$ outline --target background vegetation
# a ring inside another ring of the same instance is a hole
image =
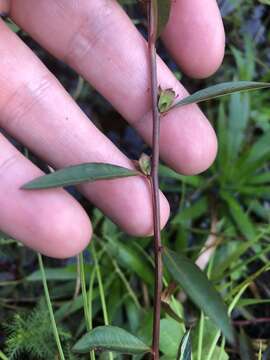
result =
[[[162,189],[170,199],[172,210],[170,222],[163,232],[163,241],[172,249],[183,252],[203,267],[229,306],[234,325],[242,332],[242,344],[238,352],[226,345],[212,322],[201,314],[180,289],[170,286],[168,293],[174,293],[173,298],[164,293],[164,306],[161,324],[161,349],[164,360],[175,360],[180,340],[187,328],[192,327],[193,360],[260,359],[270,359],[267,348],[270,335],[270,291],[269,282],[270,224],[270,150],[270,114],[269,91],[244,94],[237,94],[202,105],[203,109],[216,128],[220,146],[216,162],[206,173],[196,176],[180,176],[163,165],[160,169]],[[153,265],[149,238],[140,239],[129,237],[83,199],[72,187],[75,196],[79,198],[93,220],[94,230],[94,240],[83,256],[87,287],[94,326],[101,325],[105,322],[123,327],[132,333],[139,334],[147,344],[151,340],[153,283]],[[3,234],[0,238],[0,355],[0,359],[57,359],[57,351],[47,308],[44,299],[41,275],[36,254]],[[225,61],[218,73],[206,81],[192,81],[184,77],[160,44],[159,52],[177,76],[191,92],[205,86],[223,81],[238,80],[270,81],[270,14],[267,0],[225,0],[219,2],[227,33],[227,44]],[[82,108],[105,133],[130,157],[135,158],[148,149],[138,136],[100,95],[66,66],[43,51],[38,45],[19,29],[15,29],[60,80]],[[51,297],[66,359],[89,358],[75,355],[70,351],[76,341],[86,330],[80,282],[81,269],[77,258],[60,261],[45,258],[44,262]],[[145,24],[141,15],[134,6],[135,0],[121,0],[141,32],[145,34]],[[98,357],[105,360],[109,355],[104,353]],[[30,153],[29,157],[44,165]],[[23,146],[17,145],[24,152]]]

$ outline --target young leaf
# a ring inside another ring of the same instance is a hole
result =
[[[187,294],[197,306],[203,310],[215,323],[219,327],[230,342],[234,344],[234,332],[229,320],[226,307],[221,297],[204,273],[192,262],[187,258],[181,254],[178,254],[166,248],[164,251],[164,262],[174,280],[178,282]]]
[[[91,182],[99,180],[120,178],[141,175],[138,171],[129,169],[114,165],[110,164],[102,163],[85,163],[79,165],[71,166],[61,169],[50,174],[39,177],[23,185],[21,189],[42,189],[58,187],[73,185],[78,184],[84,182]]]
[[[113,351],[124,354],[143,354],[151,351],[152,350],[139,339],[125,330],[121,328],[113,326],[99,326],[92,330],[86,334],[77,342],[73,348],[73,351],[77,353],[87,353],[92,350],[102,350]]]
[[[241,81],[235,81],[233,82],[226,82],[203,89],[198,91],[191,95],[184,98],[171,107],[171,109],[176,107],[180,107],[188,104],[197,103],[227,95],[239,92],[255,90],[270,87],[270,83],[259,82]]]
[[[155,5],[157,8],[158,19],[157,24],[157,38],[160,36],[166,25],[169,19],[171,6],[171,0],[153,0],[155,1]]]
[[[177,360],[191,360],[192,348],[190,336],[190,330],[186,332],[181,341],[177,358]]]
[[[141,171],[144,175],[149,176],[151,175],[151,157],[144,153],[140,156],[139,161],[139,167]]]

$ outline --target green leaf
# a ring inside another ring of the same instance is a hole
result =
[[[164,251],[164,262],[173,279],[178,282],[187,294],[197,306],[205,312],[215,323],[219,327],[230,342],[234,344],[234,332],[228,316],[226,307],[220,295],[206,276],[196,265],[187,258],[181,254],[178,254],[166,248]]]
[[[154,281],[153,272],[151,267],[149,264],[139,251],[130,243],[125,243],[116,239],[112,239],[111,237],[107,236],[108,243],[107,248],[110,255],[118,261],[119,265],[124,267],[126,269],[135,273],[148,284],[152,285]]]
[[[238,157],[238,153],[239,154],[246,139],[246,132],[248,124],[250,117],[250,94],[246,93],[244,94],[238,93],[230,95],[229,104],[228,132],[228,142],[227,146],[228,152],[228,157],[230,161],[229,167],[235,169],[232,165]]]
[[[164,29],[168,21],[170,16],[171,4],[171,0],[154,0],[155,2],[155,6],[157,10],[157,34],[157,38],[160,36]]]
[[[226,192],[221,192],[221,195],[223,199],[227,204],[232,217],[236,224],[240,232],[249,240],[255,239],[257,234],[255,228],[252,222],[249,217],[244,211],[240,205],[237,201],[230,193]]]
[[[202,338],[201,360],[209,359],[209,353],[212,353],[211,360],[226,360],[230,359],[222,347],[217,346],[217,342],[219,337],[220,332],[212,320],[208,317],[204,317],[203,324],[203,332],[201,329],[201,322],[197,322],[196,326],[193,329],[191,333],[192,343],[192,352],[193,360],[198,360],[198,346],[199,338],[203,337]],[[213,349],[214,346],[214,351]]]
[[[180,107],[188,104],[197,103],[227,95],[239,92],[255,90],[270,87],[270,83],[257,82],[243,81],[235,81],[233,82],[227,82],[212,86],[198,91],[191,95],[186,97],[178,102],[174,105],[173,105],[171,109],[176,107]]]
[[[190,330],[186,332],[181,341],[179,349],[179,355],[177,358],[177,360],[191,360],[192,350],[191,340],[190,335]]]
[[[196,187],[196,188],[203,185],[204,183],[204,179],[200,176],[199,175],[193,176],[185,176],[177,173],[171,169],[161,164],[159,166],[159,175],[162,177],[174,179],[184,183],[185,184],[193,186],[191,187]]]
[[[121,328],[113,326],[99,326],[92,330],[86,334],[77,342],[73,348],[73,351],[77,353],[87,353],[92,350],[102,350],[113,351],[124,354],[141,354],[151,352],[151,349],[146,345],[139,339],[125,330]]]
[[[200,197],[199,200],[187,207],[182,210],[181,213],[177,214],[173,220],[172,219],[172,224],[180,224],[184,226],[194,220],[199,218],[209,211],[208,199],[205,197]]]
[[[58,187],[73,185],[78,184],[84,182],[91,182],[99,180],[111,179],[141,175],[138,171],[129,169],[114,165],[110,164],[102,163],[85,163],[78,165],[72,166],[61,169],[50,174],[39,177],[22,186],[22,189],[42,189]]]
[[[61,280],[59,281],[75,280],[77,277],[76,267],[72,266],[67,266],[69,267],[61,268],[46,268],[45,271],[46,279],[49,280]],[[37,281],[42,281],[42,275],[40,270],[36,270],[25,279],[28,281],[34,282]]]
[[[178,322],[171,318],[166,318],[161,320],[160,325],[160,349],[165,356],[175,359],[178,351],[180,340],[184,335],[185,331],[184,326]]]

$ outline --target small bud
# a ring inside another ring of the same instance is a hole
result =
[[[144,153],[143,153],[140,158],[139,161],[139,167],[141,171],[144,175],[149,176],[151,175],[151,158],[149,156]]]
[[[168,111],[172,105],[176,96],[176,95],[175,91],[171,88],[163,90],[159,87],[159,93],[158,104],[158,108],[160,113],[164,113]]]

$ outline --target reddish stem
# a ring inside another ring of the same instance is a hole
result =
[[[153,336],[152,341],[153,360],[159,360],[159,349],[160,327],[161,300],[162,286],[162,248],[160,228],[160,212],[159,189],[159,180],[158,176],[159,160],[160,123],[160,116],[158,108],[158,87],[157,76],[156,53],[156,46],[155,48],[157,32],[157,15],[153,0],[149,0],[148,3],[148,44],[150,64],[151,82],[152,113],[153,123],[152,146],[153,151],[152,155],[151,178],[153,205],[154,240],[155,266],[155,283],[154,306]]]

